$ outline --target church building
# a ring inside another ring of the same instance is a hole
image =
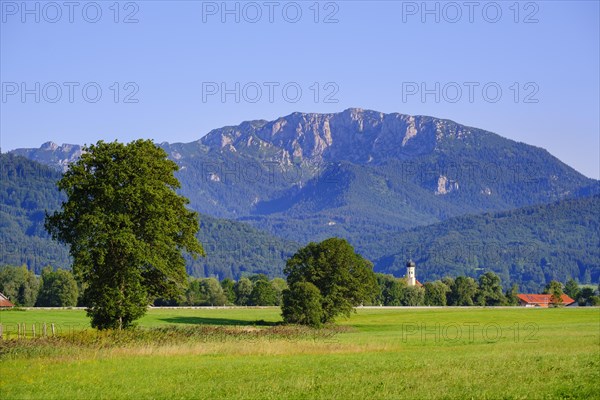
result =
[[[406,266],[406,273],[405,277],[408,286],[416,286],[420,287],[424,286],[416,279],[416,264],[412,260],[408,260]]]

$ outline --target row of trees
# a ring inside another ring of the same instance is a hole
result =
[[[377,286],[373,291],[373,298],[366,298],[360,303],[366,305],[399,306],[485,306],[518,305],[518,288],[514,284],[508,291],[503,291],[499,277],[492,272],[488,272],[477,279],[462,276],[427,282],[422,287],[408,286],[405,279],[383,274],[375,274]],[[279,306],[283,305],[284,291],[289,288],[287,282],[281,278],[268,279],[264,273],[241,278],[237,281],[227,278],[219,282],[216,278],[189,278],[189,285],[186,291],[174,299],[157,298],[153,304],[157,306]],[[83,292],[70,271],[59,269],[55,271],[50,267],[44,268],[39,278],[25,267],[6,266],[0,268],[0,291],[6,295],[18,306],[56,307],[87,306],[85,298],[79,295]],[[563,292],[578,302],[580,306],[600,305],[600,298],[592,287],[580,287],[576,280],[571,279],[564,284],[554,280],[546,286],[545,293],[552,294],[558,299]],[[312,288],[300,285],[299,290],[309,297],[315,292]]]
[[[514,306],[519,304],[517,296],[519,290],[516,284],[504,292],[498,276],[492,272],[487,272],[476,280],[470,277],[460,276],[454,278],[448,277],[432,282],[427,282],[421,287],[416,286],[410,287],[403,278],[396,278],[391,275],[377,274],[380,291],[373,304],[389,306]],[[552,281],[545,287],[544,294],[552,294],[554,303],[558,304],[562,303],[561,296],[564,293],[578,302],[579,306],[593,306],[600,305],[600,296],[595,294],[595,290],[589,286],[581,288],[575,280],[569,279],[564,285],[557,281]],[[600,284],[598,289],[600,293]]]
[[[242,278],[236,282],[228,278],[220,281],[214,278],[189,278],[189,284],[184,293],[172,299],[157,298],[153,301],[154,305],[161,306],[167,305],[178,306],[222,306],[227,305],[250,306],[280,306],[282,302],[282,293],[288,287],[286,282],[283,278],[268,279],[266,275],[260,274]],[[37,276],[24,265],[20,267],[14,266],[6,266],[0,267],[0,291],[7,296],[16,306],[33,307],[60,307],[89,306],[89,300],[84,295],[84,291],[76,281],[71,271],[60,269],[54,271],[51,266],[43,269],[41,276]]]
[[[55,271],[49,266],[44,268],[40,277],[38,277],[24,265],[20,267],[14,266],[8,266],[0,267],[0,292],[7,296],[15,305],[29,307],[35,306],[42,307],[68,307],[75,306],[82,300],[79,298],[80,288],[70,271],[59,269]]]
[[[216,278],[190,278],[189,286],[184,294],[174,299],[165,299],[159,298],[153,303],[158,306],[171,305],[175,306],[179,305],[184,306],[222,306],[226,305],[249,306],[280,306],[282,302],[283,291],[288,288],[285,280],[281,278],[276,278],[270,281],[265,274],[260,274],[242,278],[237,281],[227,278],[219,282]]]
[[[590,286],[580,287],[578,283],[572,278],[566,282],[564,286],[559,282],[558,283],[562,291],[570,297],[578,302],[579,306],[596,306],[600,305],[600,281],[598,287],[598,295],[595,295],[595,290]],[[548,289],[550,285],[546,288]]]
[[[390,275],[377,274],[377,278],[380,288],[380,292],[374,300],[374,305],[395,306],[468,306],[478,305],[485,306],[518,305],[517,297],[518,289],[516,285],[504,293],[499,276],[491,272],[487,272],[476,280],[470,277],[460,276],[454,278],[448,277],[432,282],[425,283],[422,287],[416,286],[407,286],[406,280],[402,278],[396,278]]]

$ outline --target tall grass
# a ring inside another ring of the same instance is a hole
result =
[[[195,325],[182,326],[171,325],[147,328],[141,327],[124,330],[80,330],[53,337],[23,338],[16,338],[0,341],[0,360],[24,358],[34,358],[46,356],[68,355],[88,350],[95,351],[106,349],[130,349],[154,347],[193,345],[208,343],[233,343],[241,346],[245,346],[267,341],[268,342],[284,341],[293,342],[310,341],[315,342],[322,341],[326,342],[334,339],[336,335],[352,330],[346,326],[329,325],[320,329],[316,329],[303,326],[289,325],[279,325],[267,327]]]
[[[0,398],[89,399],[101,398],[122,399],[138,398],[345,399],[451,398],[504,399],[600,399],[600,308],[542,310],[506,309],[359,309],[357,315],[338,321],[338,325],[349,328],[318,335],[305,328],[278,326],[279,310],[151,310],[136,330],[125,332],[96,332],[83,328],[69,337],[14,342],[0,363]],[[60,314],[71,323],[77,318],[85,321],[85,314],[74,314],[21,313],[20,320],[30,323],[52,317],[58,323]],[[465,330],[462,338],[443,330],[458,326],[476,327],[471,338]],[[515,327],[528,328],[515,335]],[[486,327],[490,329],[490,335],[483,334]],[[491,335],[501,329],[501,336]]]

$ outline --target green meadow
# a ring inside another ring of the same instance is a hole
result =
[[[95,337],[83,310],[0,311],[4,340],[0,342],[0,399],[119,399],[146,398],[341,399],[456,398],[499,399],[600,399],[600,308],[548,309],[496,308],[362,308],[349,318],[337,320],[340,328],[318,331],[293,331],[277,324],[281,320],[279,308],[233,308],[229,309],[152,309],[139,321],[139,329],[146,339],[112,344],[96,339],[82,346],[80,338]],[[44,324],[55,324],[59,339],[16,339],[16,325],[25,323],[27,331],[35,323],[38,336]],[[164,335],[174,334],[180,339],[153,341],[152,336],[161,329]],[[179,340],[191,332],[196,332],[191,339]]]

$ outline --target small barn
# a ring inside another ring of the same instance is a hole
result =
[[[542,307],[547,308],[552,303],[550,294],[518,294],[517,297],[518,297],[520,306],[529,307]],[[561,297],[563,307],[564,306],[568,306],[571,304],[575,303],[575,301],[564,293]]]
[[[14,307],[14,304],[11,302],[9,300],[6,296],[1,293],[0,294],[0,308],[7,308]]]

